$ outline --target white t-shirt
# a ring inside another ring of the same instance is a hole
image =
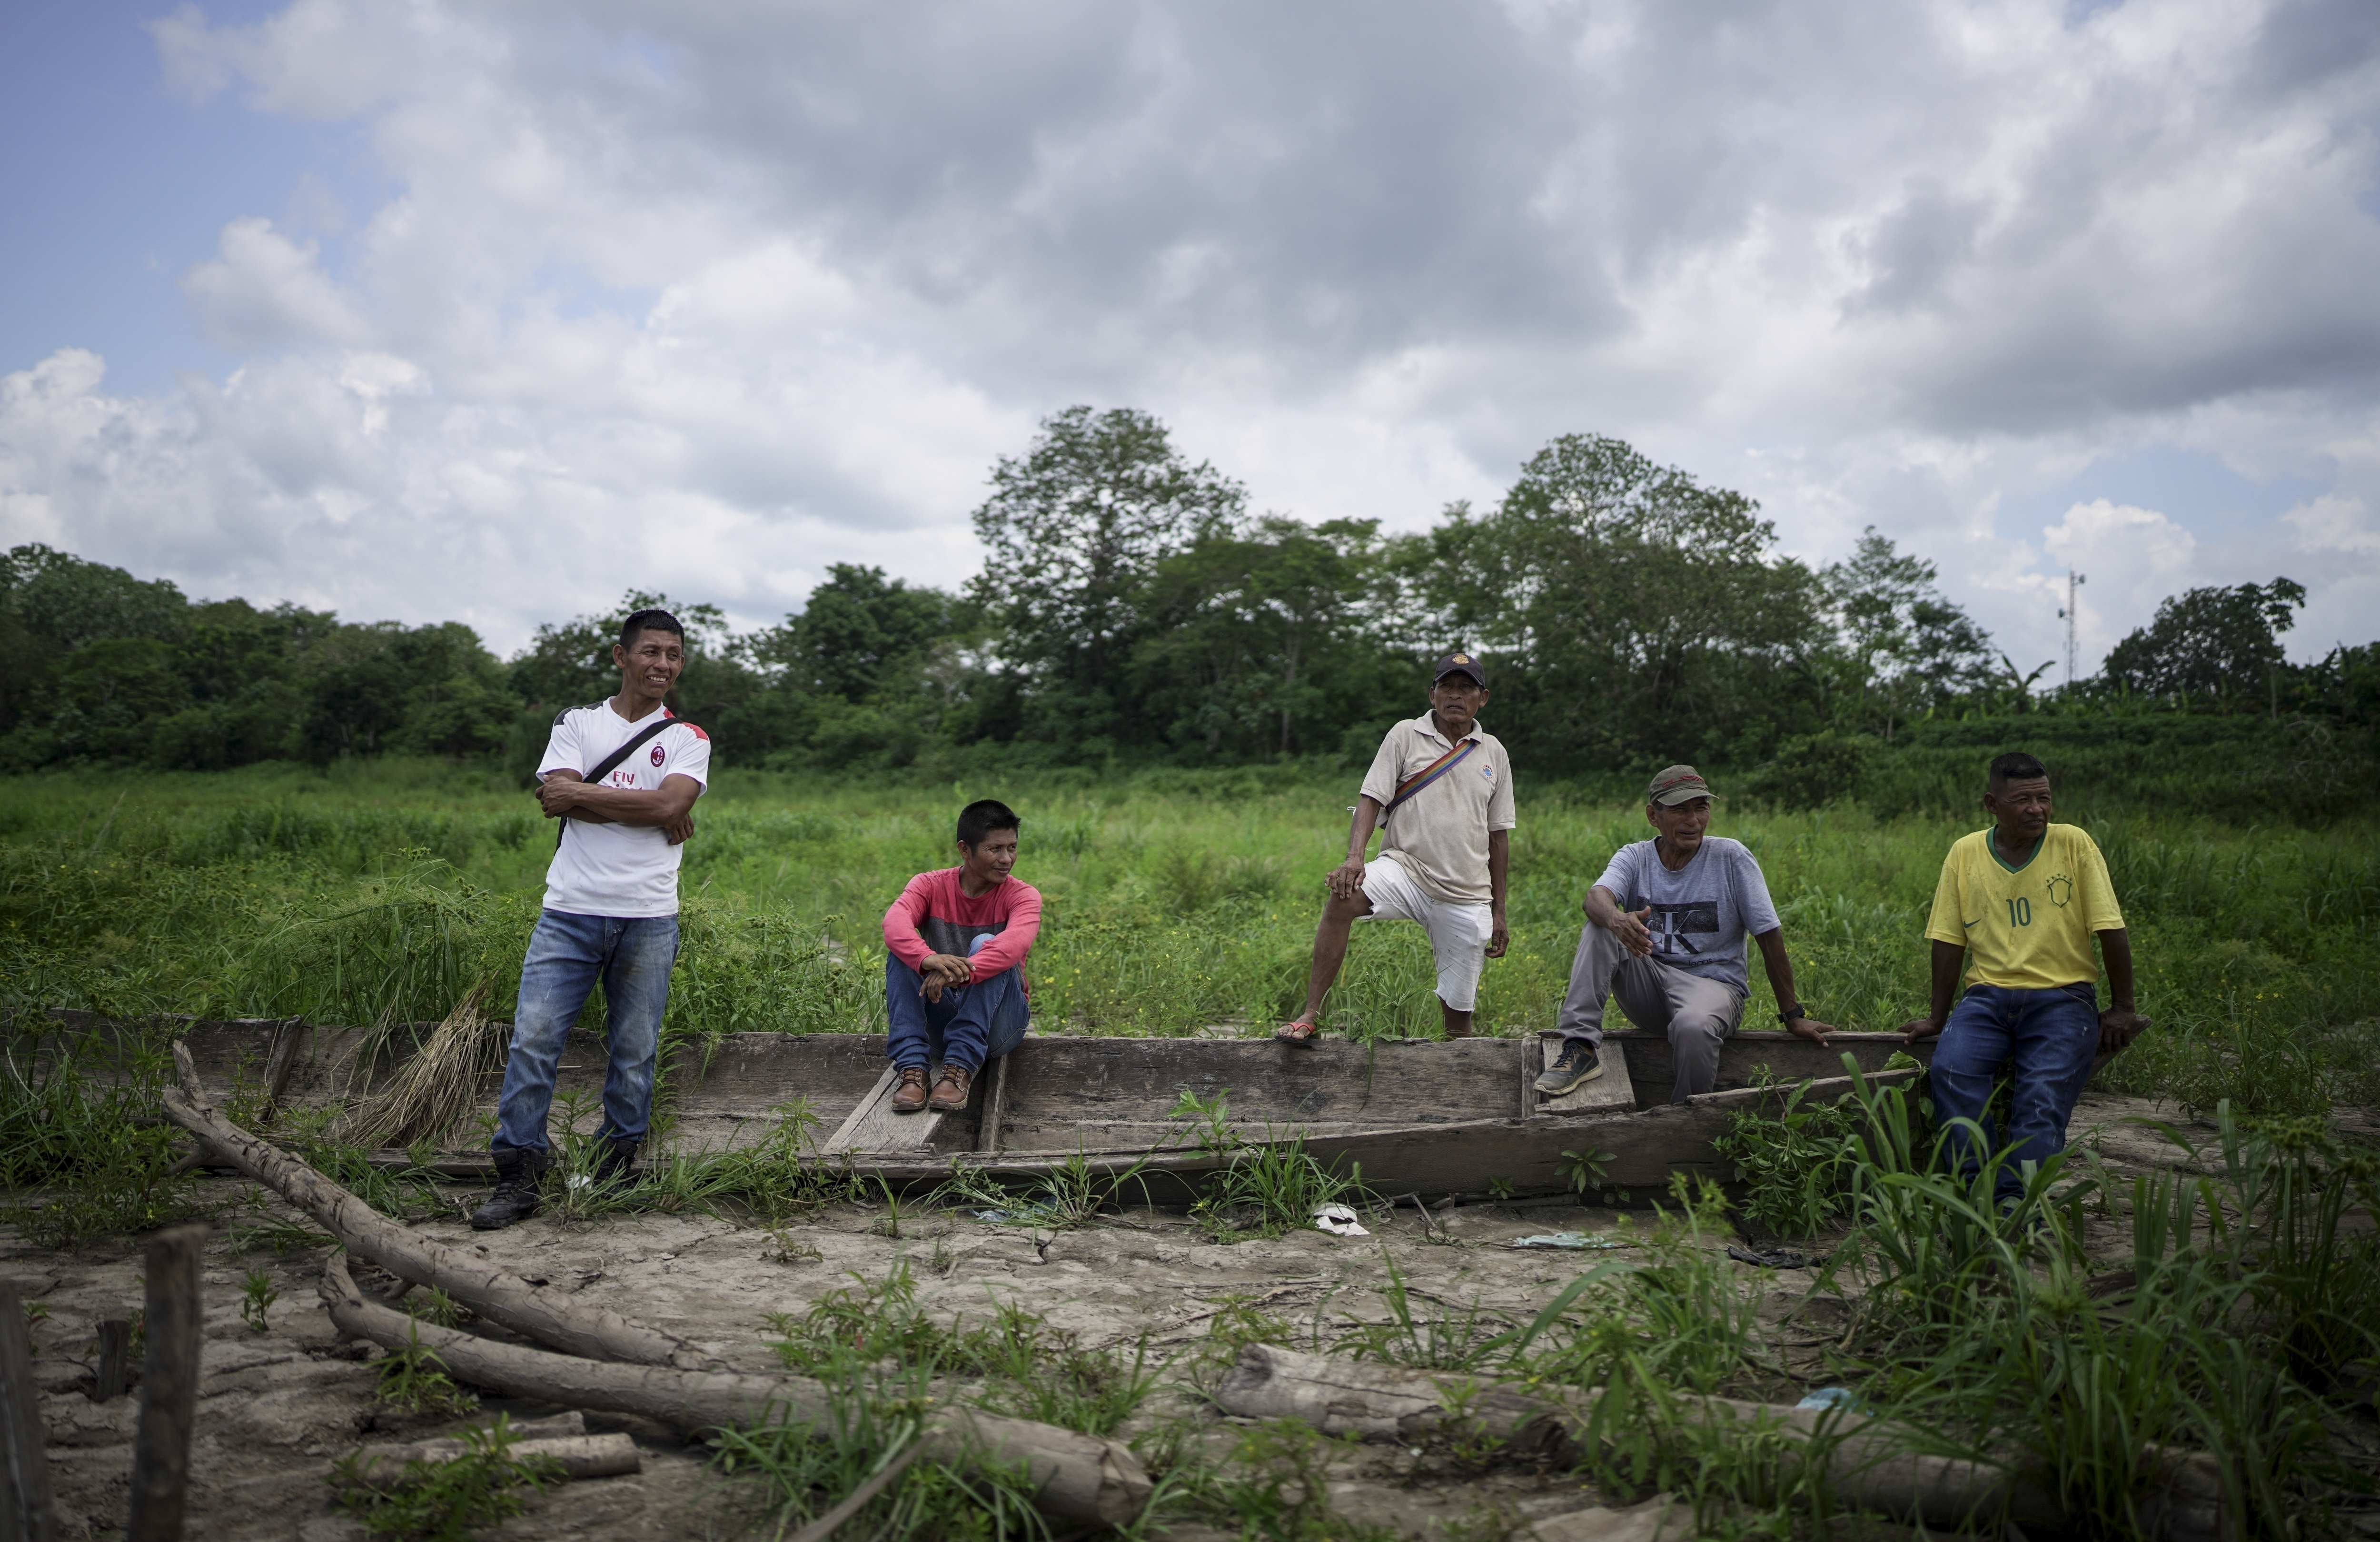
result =
[[[677,877],[684,848],[670,844],[662,829],[571,819],[548,871],[545,908],[570,914],[620,917],[673,916],[678,911]],[[632,723],[605,702],[566,710],[557,716],[539,771],[540,778],[561,769],[585,773],[656,717],[669,716],[666,706]],[[657,791],[670,775],[686,775],[707,788],[710,747],[703,730],[690,723],[676,723],[639,746],[604,778],[602,785],[625,790]]]

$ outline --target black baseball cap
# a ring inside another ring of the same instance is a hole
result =
[[[1435,685],[1451,673],[1467,675],[1485,690],[1488,684],[1483,666],[1475,656],[1463,652],[1454,652],[1441,658],[1431,674],[1431,685]]]

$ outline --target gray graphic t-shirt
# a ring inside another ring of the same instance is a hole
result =
[[[1780,924],[1755,858],[1739,841],[1706,835],[1695,856],[1682,870],[1671,872],[1662,865],[1652,840],[1628,844],[1616,852],[1597,884],[1615,895],[1623,910],[1631,913],[1651,906],[1645,923],[1653,937],[1654,958],[1671,966],[1727,983],[1742,993],[1748,989],[1744,939],[1777,929]]]

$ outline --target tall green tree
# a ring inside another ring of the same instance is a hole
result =
[[[783,668],[784,683],[800,690],[857,703],[910,686],[930,653],[950,634],[953,619],[952,597],[939,590],[888,578],[880,567],[835,563],[808,597],[803,610],[756,644],[756,656]]]
[[[1866,528],[1851,559],[1824,567],[1817,576],[1849,674],[1851,720],[1840,726],[1881,733],[1888,741],[1896,722],[1991,686],[1994,658],[1988,634],[1938,591],[1936,566],[1914,554],[1900,552],[1872,526]]]
[[[520,702],[505,686],[504,672],[471,628],[457,622],[409,627],[394,621],[336,626],[309,648],[298,673],[305,704],[298,738],[307,758],[319,763],[396,750],[463,758],[500,749]]]
[[[173,642],[182,634],[189,606],[176,586],[164,579],[140,580],[127,572],[35,543],[16,546],[0,558],[0,650],[13,665],[0,674],[0,733],[21,725],[36,731],[36,739],[20,742],[16,757],[41,760],[51,751],[28,748],[37,741],[46,747],[46,723],[63,710],[93,725],[115,717],[132,698],[153,698],[150,686],[126,681],[122,700],[107,680],[113,665],[86,663],[71,686],[52,679],[71,655],[100,640]],[[119,725],[109,730],[111,746],[129,745]],[[132,654],[120,652],[116,664],[131,668]],[[68,725],[68,742],[79,743],[80,729]],[[77,749],[64,753],[115,753]]]
[[[1088,753],[1153,733],[1149,720],[1130,698],[1127,673],[1138,647],[1155,624],[1151,585],[1160,565],[1200,540],[1231,529],[1245,507],[1243,487],[1204,462],[1193,465],[1172,446],[1164,425],[1148,414],[1123,407],[1102,412],[1079,405],[1048,418],[1024,456],[1000,458],[991,474],[992,493],[974,513],[975,528],[989,555],[967,590],[995,627],[999,655],[1021,688],[1026,732]]]
[[[1522,758],[1560,769],[1602,769],[1618,760],[1723,751],[1753,728],[1774,735],[1791,662],[1823,636],[1824,598],[1806,566],[1769,555],[1775,533],[1752,499],[1657,464],[1616,438],[1574,434],[1559,437],[1531,459],[1500,505],[1483,516],[1458,504],[1432,536],[1429,590],[1446,622],[1449,640],[1466,636],[1489,661],[1493,698],[1487,716]]]
[[[1310,528],[1287,516],[1269,516],[1240,530],[1209,532],[1158,565],[1148,590],[1152,626],[1135,653],[1135,673],[1141,698],[1172,747],[1213,757],[1256,758],[1336,749],[1347,722],[1377,714],[1385,703],[1386,676],[1411,678],[1412,667],[1398,671],[1390,659],[1409,653],[1382,637],[1383,550],[1376,521],[1339,520]]]
[[[2194,698],[2214,704],[2256,708],[2274,698],[2286,664],[2279,634],[2290,628],[2307,596],[2304,588],[2285,577],[2265,584],[2195,588],[2162,601],[2150,623],[2126,636],[2107,654],[2101,677],[2107,683],[2143,695]]]

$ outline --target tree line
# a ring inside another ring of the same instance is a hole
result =
[[[608,650],[619,616],[650,604],[671,609],[687,625],[689,661],[675,700],[740,765],[889,770],[990,752],[1014,766],[1365,760],[1387,723],[1417,710],[1428,660],[1457,647],[1485,658],[1494,687],[1488,720],[1520,763],[1542,774],[1586,774],[1655,756],[1742,768],[1790,766],[1817,779],[1920,722],[2027,711],[2257,713],[2368,726],[2380,696],[2380,646],[2341,647],[2310,666],[2287,662],[2281,642],[2305,596],[2293,580],[2189,589],[2117,645],[2097,677],[2048,692],[1937,588],[1936,569],[1870,528],[1848,560],[1815,568],[1781,553],[1755,503],[1603,436],[1563,435],[1532,457],[1492,507],[1455,504],[1425,533],[1385,535],[1374,520],[1305,521],[1251,510],[1241,483],[1182,454],[1149,414],[1075,407],[1047,418],[1024,453],[997,460],[973,524],[988,556],[957,591],[911,585],[871,566],[834,565],[800,610],[776,625],[736,633],[715,605],[631,592],[612,611],[544,625],[516,657],[499,661],[467,625],[354,623],[293,605],[188,600],[172,584],[29,544],[0,562],[0,635],[19,668],[0,676],[0,759],[17,769],[87,763],[197,769],[393,754],[529,760],[558,709],[601,698],[615,683]]]

